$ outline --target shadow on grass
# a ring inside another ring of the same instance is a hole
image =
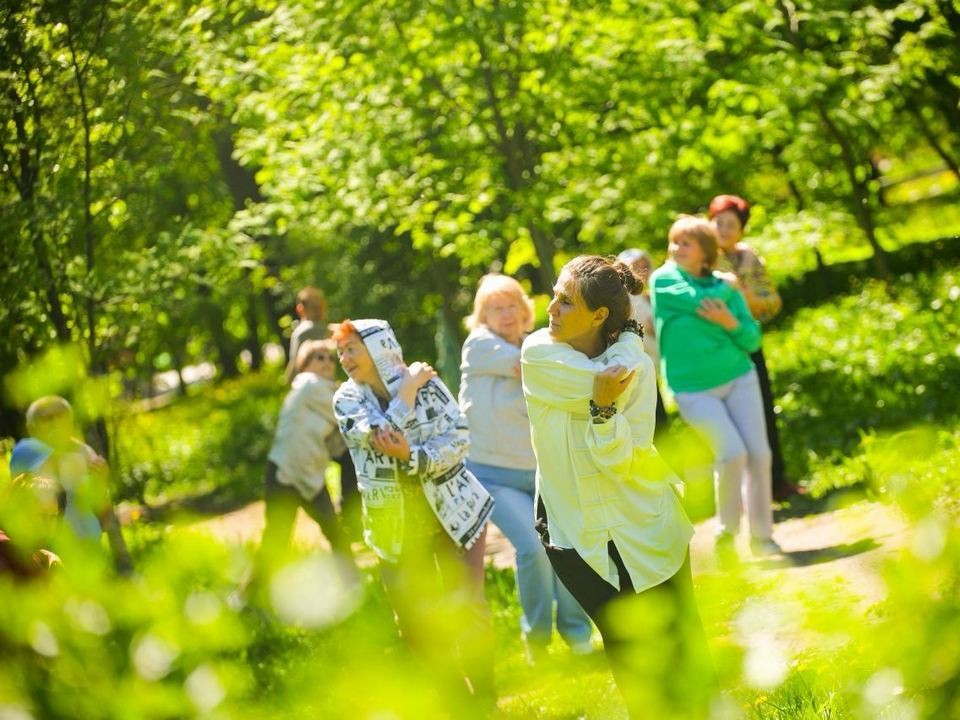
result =
[[[824,514],[869,498],[867,485],[861,484],[831,489],[830,491],[816,497],[810,494],[800,495],[795,495],[774,505],[774,522],[778,523],[786,520]]]
[[[142,510],[143,517],[152,522],[168,522],[183,515],[208,516],[222,515],[240,509],[251,502],[260,498],[259,494],[252,492],[237,492],[236,488],[222,486],[201,494],[174,499],[167,502],[144,506]]]
[[[851,543],[847,543],[823,548],[787,552],[783,554],[783,559],[775,558],[765,559],[758,564],[765,569],[779,568],[787,566],[804,567],[823,564],[841,559],[855,556],[881,547],[879,543],[871,537]]]
[[[781,327],[801,308],[812,307],[858,291],[866,279],[879,277],[871,257],[862,260],[842,262],[816,268],[794,278],[787,279],[778,289],[783,301],[783,311],[767,326],[768,331]],[[960,257],[960,235],[935,240],[910,243],[887,253],[887,259],[892,277],[910,273],[933,271]]]

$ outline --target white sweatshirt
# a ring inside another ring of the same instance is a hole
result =
[[[674,486],[680,482],[658,454],[652,443],[655,420],[655,371],[638,335],[626,332],[599,357],[592,359],[566,344],[554,341],[545,329],[528,336],[522,347],[523,390],[527,401],[537,465],[537,488],[547,510],[552,544],[573,549],[605,580],[619,589],[618,572],[608,553],[607,543],[612,540],[619,551],[637,593],[670,579],[682,565],[693,530]],[[637,373],[617,402],[618,413],[605,423],[591,423],[589,407],[595,373],[613,364],[621,364]]]
[[[493,466],[527,471],[536,469],[536,461],[531,444],[529,422],[520,379],[517,369],[521,350],[484,326],[472,331],[463,345],[459,402],[461,410],[467,417],[470,433],[469,459],[474,462]]]

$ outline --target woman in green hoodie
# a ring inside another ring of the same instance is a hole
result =
[[[749,355],[760,346],[761,330],[748,308],[743,294],[713,273],[718,253],[716,231],[708,221],[684,215],[674,223],[669,232],[669,261],[651,277],[653,313],[660,345],[664,375],[684,419],[704,434],[713,451],[717,522],[717,551],[728,556],[733,552],[734,539],[739,530],[743,498],[747,506],[752,551],[756,556],[780,553],[780,548],[772,538],[771,457],[757,372]]]

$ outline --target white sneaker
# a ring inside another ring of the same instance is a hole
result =
[[[717,535],[714,550],[719,567],[724,570],[732,570],[739,564],[740,560],[736,548],[734,535],[725,532]]]
[[[574,642],[569,644],[570,650],[573,655],[582,656],[590,655],[596,651],[591,641],[588,639],[582,641]]]
[[[771,538],[761,539],[755,538],[750,541],[751,552],[754,556],[763,557],[782,554],[783,551],[779,544]]]
[[[547,645],[541,642],[530,641],[524,637],[523,645],[524,649],[525,659],[528,666],[534,667],[548,658]]]

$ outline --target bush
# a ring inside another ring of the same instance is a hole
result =
[[[205,494],[214,496],[223,505],[235,504],[259,496],[265,462],[286,388],[274,369],[224,382],[215,387],[205,389],[203,395],[181,399],[166,407],[143,412],[130,405],[121,412],[115,433],[115,465],[120,484],[119,498],[154,504]]]
[[[905,274],[890,288],[877,281],[867,281],[855,295],[797,313],[783,327],[765,337],[764,348],[772,376],[778,411],[782,419],[784,449],[790,472],[797,477],[815,475],[819,485],[838,465],[851,472],[850,457],[859,456],[872,433],[905,429],[919,423],[954,424],[959,414],[953,389],[960,386],[960,272],[949,270],[939,273]],[[837,484],[848,484],[849,476]]]

